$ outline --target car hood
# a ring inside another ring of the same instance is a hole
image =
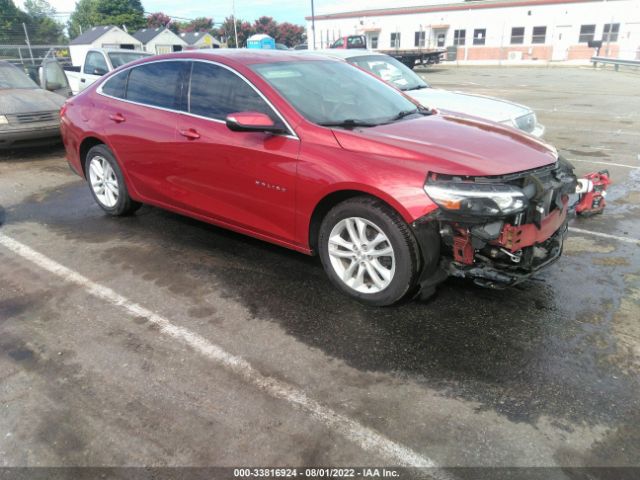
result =
[[[9,114],[16,114],[59,110],[66,100],[61,96],[43,89],[0,89],[0,114],[4,115]]]
[[[532,112],[530,108],[508,101],[491,97],[444,90],[432,88],[423,88],[423,89],[407,91],[403,92],[413,98],[426,107],[437,108],[461,112],[497,122],[502,122],[522,116]]]
[[[367,154],[384,156],[417,163],[418,168],[443,174],[476,176],[503,175],[542,167],[557,162],[557,152],[553,147],[531,136],[522,134],[515,129],[454,112],[442,111],[436,114],[407,119],[389,124],[373,127],[350,130],[334,129],[334,135],[343,149]]]

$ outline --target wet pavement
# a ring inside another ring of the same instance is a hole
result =
[[[572,232],[561,260],[533,280],[506,291],[483,290],[463,281],[448,280],[428,302],[408,302],[393,308],[367,308],[338,293],[327,280],[318,260],[145,205],[134,217],[107,218],[93,202],[86,185],[67,168],[61,148],[1,154],[0,169],[0,232],[243,358],[264,375],[286,382],[331,409],[428,458],[438,467],[479,466],[639,466],[640,457],[640,246],[632,241],[640,238],[640,99],[637,95],[640,74],[572,68],[439,68],[422,73],[435,86],[501,96],[534,107],[547,129],[546,138],[574,161],[579,174],[608,167],[614,178],[605,215],[572,221],[573,227],[616,236],[626,241]],[[0,466],[206,465],[391,465],[392,461],[336,432],[334,427],[259,389],[167,337],[144,318],[130,315],[0,247]]]

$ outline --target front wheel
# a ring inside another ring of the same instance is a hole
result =
[[[334,207],[325,217],[320,228],[319,243],[319,253],[325,270],[332,282],[342,291],[364,303],[377,306],[386,306],[400,301],[412,288],[416,282],[419,265],[419,249],[415,238],[404,220],[392,209],[380,200],[368,197],[358,197],[344,201]]]

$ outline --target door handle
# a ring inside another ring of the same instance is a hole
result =
[[[85,78],[81,78],[80,81],[81,83],[85,83],[86,79]]]
[[[190,128],[186,130],[179,130],[179,133],[183,136],[190,140],[195,140],[200,138],[200,134],[194,129]]]
[[[111,120],[117,123],[121,123],[125,121],[125,117],[121,114],[119,113],[115,113],[117,114],[111,114],[109,117]]]

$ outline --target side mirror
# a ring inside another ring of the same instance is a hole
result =
[[[226,125],[230,130],[238,132],[261,132],[282,133],[285,131],[280,127],[276,126],[271,118],[264,113],[256,112],[238,112],[229,114],[226,118]]]
[[[63,88],[63,85],[59,83],[49,82],[47,82],[46,85],[46,90],[51,91],[55,91],[59,90]]]
[[[93,75],[102,76],[109,72],[102,68],[95,68],[93,71]]]

